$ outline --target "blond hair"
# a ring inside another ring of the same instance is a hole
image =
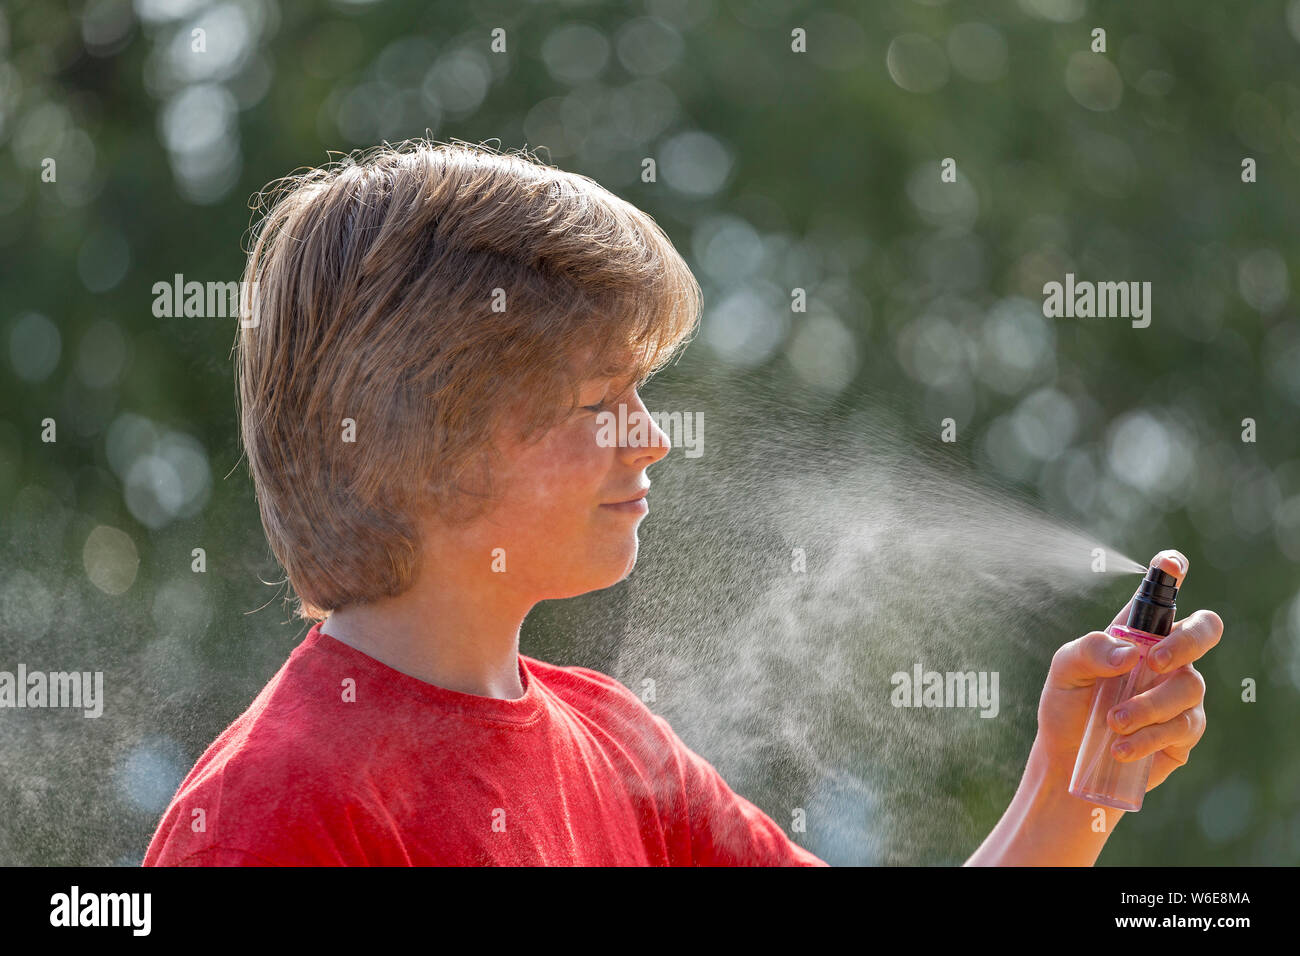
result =
[[[575,404],[578,381],[601,374],[638,385],[667,363],[697,327],[702,301],[699,284],[662,229],[646,214],[586,177],[550,167],[523,150],[500,153],[480,145],[419,140],[368,151],[278,180],[253,206],[266,212],[254,232],[243,281],[255,292],[236,341],[236,374],[242,437],[267,539],[298,599],[298,615],[314,620],[347,605],[400,594],[412,584],[420,562],[419,517],[429,512],[452,522],[470,520],[492,501],[492,434],[509,415],[522,414],[524,440],[553,425]],[[344,441],[345,418],[354,421],[355,441]]]

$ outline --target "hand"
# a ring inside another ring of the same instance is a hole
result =
[[[1147,786],[1148,791],[1162,783],[1173,771],[1187,762],[1191,751],[1205,731],[1204,680],[1192,664],[1220,641],[1224,625],[1215,611],[1199,610],[1173,625],[1171,632],[1151,650],[1151,668],[1159,674],[1153,687],[1113,707],[1107,716],[1109,727],[1118,735],[1111,749],[1120,762],[1136,761],[1154,753]],[[1090,712],[1096,680],[1129,672],[1139,660],[1136,649],[1097,630],[1060,647],[1054,656],[1040,700],[1038,715],[1039,731],[1033,747],[1045,761],[1051,778],[1068,784]],[[1176,551],[1162,551],[1150,562],[1175,576],[1180,586],[1189,566],[1186,557]],[[1113,619],[1112,624],[1125,624],[1132,600]],[[1111,653],[1128,648],[1118,663],[1111,663]],[[1126,711],[1129,719],[1121,724],[1116,715]],[[1126,743],[1131,749],[1125,754],[1115,750]],[[1169,659],[1163,662],[1161,651],[1168,651]]]

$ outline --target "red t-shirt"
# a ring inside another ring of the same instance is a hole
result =
[[[451,691],[403,674],[321,632],[317,624],[243,714],[207,749],[174,795],[144,857],[145,865],[826,865],[790,840],[772,819],[731,790],[712,766],[688,748],[667,724],[617,680],[586,668],[556,666],[519,654],[523,697],[508,701]]]

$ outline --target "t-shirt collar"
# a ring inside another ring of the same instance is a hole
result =
[[[528,724],[536,720],[544,710],[543,692],[536,677],[528,668],[523,655],[516,655],[523,695],[515,699],[500,699],[461,692],[438,686],[404,673],[322,632],[320,621],[312,627],[293,655],[324,653],[347,660],[357,671],[357,693],[364,693],[364,684],[375,680],[388,691],[402,693],[445,711],[457,713],[466,717],[517,724]]]

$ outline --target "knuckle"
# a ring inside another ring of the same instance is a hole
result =
[[[1063,646],[1060,651],[1070,656],[1081,655],[1091,656],[1111,641],[1106,635],[1100,632],[1090,632],[1075,640]]]
[[[1088,639],[1092,635],[1086,635],[1078,639],[1064,644],[1057,649],[1052,658],[1052,670],[1057,671],[1069,665],[1088,645]]]
[[[1103,632],[1093,631],[1086,634],[1077,641],[1080,652],[1090,660],[1105,662],[1116,640]]]
[[[1188,749],[1195,744],[1197,737],[1195,730],[1196,721],[1191,711],[1184,711],[1175,718],[1161,726],[1159,735],[1161,746],[1168,749]]]

